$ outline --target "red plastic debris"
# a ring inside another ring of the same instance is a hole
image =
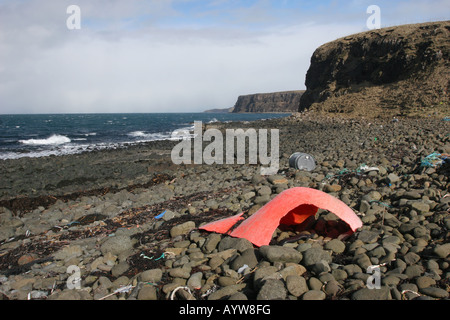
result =
[[[241,217],[244,213],[240,213],[231,217],[218,220],[205,225],[202,227],[200,229],[212,232],[222,233],[226,233],[227,232],[239,221],[245,219]]]
[[[289,225],[295,225],[303,223],[307,218],[316,214],[319,208],[332,212],[338,217],[348,224],[353,232],[362,226],[362,222],[353,211],[353,210],[340,200],[322,191],[310,188],[300,187],[285,190],[234,229],[229,235],[233,237],[244,238],[248,240],[258,247],[269,244],[272,238],[273,233],[280,224]],[[242,213],[237,215],[207,224],[200,228],[207,231],[221,233],[227,233],[238,221],[243,219]]]

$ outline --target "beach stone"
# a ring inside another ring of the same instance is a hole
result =
[[[283,282],[281,280],[273,279],[269,279],[265,281],[263,285],[259,291],[256,299],[259,300],[283,300],[286,298],[287,292]]]
[[[434,287],[427,287],[425,288],[419,288],[419,292],[426,295],[436,298],[445,299],[449,296],[449,293],[445,290],[440,288]]]
[[[379,232],[367,230],[362,230],[358,235],[358,240],[360,240],[364,243],[372,243],[376,242],[379,236]]]
[[[263,196],[259,196],[255,197],[254,202],[256,204],[264,205],[264,204],[268,203],[271,199],[270,200],[270,195],[261,195]]]
[[[274,266],[266,266],[260,267],[255,271],[253,279],[253,284],[255,288],[260,288],[264,282],[266,278],[270,277],[278,272],[278,268]],[[281,278],[281,275],[278,276]]]
[[[272,176],[268,176],[267,179],[271,184],[275,185],[280,184],[284,184],[288,183],[288,179],[287,181],[286,177],[279,175],[270,175]]]
[[[302,299],[303,300],[325,300],[326,296],[326,295],[323,291],[319,290],[310,290],[303,294]]]
[[[448,243],[441,245],[437,245],[433,250],[434,253],[441,258],[446,258],[450,253],[450,243]]]
[[[319,275],[325,273],[327,273],[331,271],[331,269],[327,261],[323,260],[320,261],[309,267],[314,274]]]
[[[161,269],[151,269],[149,270],[143,271],[139,276],[140,281],[144,282],[148,282],[157,283],[160,281],[161,281],[163,273]]]
[[[201,282],[203,275],[203,273],[201,272],[196,272],[190,276],[187,282],[187,286],[193,289],[200,289],[202,286]]]
[[[250,268],[254,268],[257,265],[258,261],[255,253],[255,249],[251,248],[245,250],[241,255],[237,257],[232,261],[231,266],[232,269],[237,271],[237,270],[245,265],[246,265]]]
[[[139,291],[137,298],[139,300],[157,300],[157,292],[155,287],[151,285],[144,285]]]
[[[247,192],[242,195],[242,199],[247,201],[251,199],[256,196],[256,193],[252,191],[248,192]]]
[[[209,208],[213,210],[216,210],[219,206],[218,202],[216,200],[212,199],[208,199],[205,203],[205,205]]]
[[[363,213],[367,213],[371,207],[370,203],[369,202],[365,200],[361,200],[359,207],[359,211]]]
[[[310,277],[308,280],[308,285],[311,290],[321,290],[323,284],[320,280],[315,277]]]
[[[227,286],[220,289],[214,292],[208,296],[208,300],[219,300],[223,298],[231,296],[242,290],[246,285],[245,283],[240,283],[242,284],[236,284]]]
[[[420,265],[413,265],[409,266],[405,269],[404,274],[408,276],[409,279],[415,278],[420,276],[422,275],[424,271],[422,266]]]
[[[229,249],[235,249],[239,252],[241,253],[248,249],[253,248],[253,245],[249,240],[242,238],[224,237],[220,242],[217,248],[219,252],[228,250]]]
[[[413,252],[408,252],[403,258],[407,265],[411,265],[415,264],[420,260],[420,256],[417,254]]]
[[[48,297],[49,300],[92,300],[92,298],[88,292],[84,290],[72,290],[68,289],[60,292],[57,292],[49,296]]]
[[[333,239],[325,244],[324,247],[325,249],[330,250],[337,254],[344,252],[346,247],[344,243],[341,241],[337,239]]]
[[[401,280],[401,279],[393,275],[389,275],[385,277],[384,277],[381,282],[383,285],[390,286],[397,286]]]
[[[39,257],[35,254],[31,253],[27,254],[25,254],[20,257],[17,262],[18,265],[21,266],[30,263]]]
[[[324,290],[327,295],[334,296],[341,290],[339,283],[335,280],[331,280],[326,283]]]
[[[416,284],[419,289],[427,288],[428,287],[432,286],[436,284],[436,281],[433,279],[427,276],[421,276],[416,279]]]
[[[217,246],[221,239],[221,235],[216,233],[213,233],[209,234],[203,246],[203,251],[206,253],[211,253]]]
[[[345,270],[339,269],[333,269],[331,272],[332,276],[333,274],[334,279],[338,281],[347,279],[348,274],[347,273]]]
[[[119,277],[120,276],[128,270],[130,266],[129,265],[127,262],[123,261],[113,266],[111,270],[111,274],[115,277]]]
[[[421,201],[416,201],[411,204],[411,209],[415,210],[416,211],[420,214],[426,213],[430,211],[430,206],[427,204]]]
[[[271,188],[268,186],[265,185],[260,187],[257,190],[257,194],[260,196],[270,196],[272,192]]]
[[[373,264],[372,263],[369,257],[369,256],[364,253],[356,255],[353,258],[357,265],[361,267],[364,271],[365,270],[370,266]]]
[[[351,295],[352,300],[389,300],[391,299],[391,295],[390,290],[388,286],[381,286],[381,288],[379,289],[375,289],[363,288],[355,292]]]
[[[243,301],[248,300],[248,298],[245,294],[241,292],[238,292],[230,296],[228,300],[231,301]]]
[[[293,248],[281,246],[261,246],[259,251],[265,259],[271,262],[281,262],[285,263],[289,262],[298,263],[302,260],[302,254],[298,251]]]
[[[168,221],[176,217],[177,215],[178,214],[170,210],[166,210],[165,214],[163,215],[162,220],[167,221]]]
[[[384,247],[385,246],[388,244],[393,244],[397,245],[401,243],[401,239],[399,237],[391,235],[392,236],[388,236],[382,239],[382,243]]]
[[[385,256],[386,254],[386,252],[384,248],[380,246],[377,246],[376,248],[368,252],[368,254],[372,257],[380,258]]]
[[[2,227],[4,226],[0,227],[0,241],[8,239],[14,236],[15,233],[13,229],[9,227]]]
[[[220,276],[217,281],[218,285],[222,287],[224,287],[234,285],[236,284],[236,278],[233,278],[229,276]]]
[[[173,268],[169,270],[169,274],[171,277],[178,278],[182,278],[187,279],[190,277],[190,273],[191,269],[189,266],[188,268],[182,267],[176,267],[178,268]]]
[[[118,235],[116,236],[108,237],[104,243],[102,244],[100,249],[103,254],[110,253],[114,255],[117,255],[122,252],[133,248],[134,242],[129,236],[123,235]]]
[[[180,235],[186,234],[192,230],[195,229],[195,222],[191,221],[187,221],[187,222],[177,225],[171,228],[170,232],[170,236],[173,238],[174,238]]]
[[[312,247],[304,252],[303,255],[303,263],[306,267],[310,267],[319,262],[323,260],[328,263],[332,263],[332,258],[329,254],[329,253],[323,250],[322,248],[318,247]]]
[[[308,289],[307,283],[305,278],[301,276],[295,275],[290,275],[286,277],[286,286],[288,290],[289,293],[296,297],[298,297],[305,293]]]
[[[78,245],[71,245],[64,247],[53,255],[55,259],[60,260],[65,260],[81,256],[83,253],[83,249]]]
[[[337,192],[341,191],[342,187],[341,186],[337,184],[332,184],[334,185],[325,185],[323,189],[324,192],[329,193]]]
[[[390,173],[387,177],[387,179],[388,183],[393,184],[394,184],[399,181],[400,181],[400,179],[396,174],[392,173]]]
[[[286,263],[286,267],[278,272],[282,276],[282,278],[285,279],[290,275],[297,275],[301,276],[302,275],[307,271],[305,267],[304,266],[300,264],[290,263]]]

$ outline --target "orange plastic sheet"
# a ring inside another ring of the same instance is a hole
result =
[[[295,225],[303,223],[307,218],[316,214],[319,208],[332,212],[338,217],[348,224],[353,232],[362,226],[362,222],[353,211],[353,210],[340,200],[328,194],[316,189],[301,187],[296,187],[284,191],[277,196],[244,221],[228,235],[239,238],[244,238],[248,240],[258,247],[269,244],[272,238],[273,233],[280,224],[289,225]],[[226,233],[239,221],[243,219],[240,214],[204,225],[200,229],[211,232]]]

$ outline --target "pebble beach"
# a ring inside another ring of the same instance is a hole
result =
[[[75,155],[0,160],[0,299],[7,300],[352,300],[444,300],[449,298],[450,286],[450,178],[450,164],[445,155],[450,155],[450,122],[434,118],[358,119],[322,116],[309,113],[298,113],[285,118],[251,122],[215,123],[216,129],[234,128],[279,129],[279,170],[275,175],[261,176],[259,165],[224,164],[174,165],[169,157],[176,141],[155,141],[119,149],[94,151]],[[300,235],[295,229],[278,228],[268,246],[256,247],[249,240],[199,230],[203,224],[244,212],[244,218],[250,216],[280,193],[294,187],[309,187],[326,192],[348,205],[363,222],[363,226],[347,238],[338,237],[334,230],[343,222],[331,212],[319,210],[313,223]],[[303,152],[314,156],[316,167],[313,171],[298,170],[289,166],[289,156],[296,152]],[[379,288],[372,288],[368,285],[373,274],[366,272],[370,266],[377,266],[380,276]],[[364,171],[365,166],[377,169]]]

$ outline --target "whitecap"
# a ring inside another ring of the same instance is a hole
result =
[[[134,137],[145,137],[147,134],[145,132],[141,131],[136,131],[128,133],[129,136]]]
[[[54,134],[55,135],[53,135],[46,139],[37,139],[19,140],[20,143],[28,145],[58,145],[67,143],[71,142],[70,138],[66,137],[66,136]]]

